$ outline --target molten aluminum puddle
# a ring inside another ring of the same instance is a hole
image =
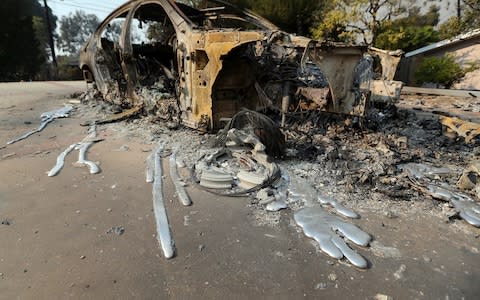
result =
[[[333,207],[337,213],[346,217],[355,219],[360,217],[357,213],[347,208],[334,199],[326,195],[321,194],[304,179],[294,176],[287,176],[290,180],[288,188],[289,196],[289,203],[295,202],[304,204],[304,207],[294,212],[294,220],[303,230],[305,235],[317,241],[321,250],[330,256],[337,259],[346,258],[355,266],[359,268],[367,268],[368,264],[365,258],[349,247],[341,236],[360,246],[368,246],[371,240],[371,236],[353,224],[348,223],[323,209],[322,205],[329,205]],[[338,231],[342,236],[337,235]]]
[[[299,210],[293,215],[296,222],[303,230],[306,236],[314,239],[318,242],[321,249],[323,251],[333,258],[340,259],[345,256],[354,266],[361,268],[367,268],[367,261],[360,255],[349,247],[342,238],[337,235],[334,231],[339,231],[343,236],[358,245],[363,246],[367,246],[371,239],[370,235],[360,229],[355,225],[345,222],[339,218],[326,212],[321,206],[315,206],[311,207],[306,207]]]
[[[64,118],[69,117],[69,113],[74,109],[73,106],[69,105],[65,105],[63,108],[56,110],[48,112],[45,112],[41,114],[41,122],[40,126],[36,129],[29,132],[15,139],[8,142],[7,141],[7,145],[10,145],[17,142],[27,138],[32,135],[43,130],[48,124],[49,123],[58,118]]]

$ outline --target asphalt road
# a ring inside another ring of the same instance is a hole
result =
[[[87,130],[78,124],[90,115],[89,107],[80,105],[70,118],[55,120],[42,131],[22,141],[2,148],[5,142],[38,126],[40,113],[59,108],[69,100],[68,94],[86,89],[84,82],[0,83],[0,219],[3,223],[0,227],[0,299],[246,299],[373,299],[378,293],[398,299],[477,299],[480,294],[480,230],[462,223],[448,224],[428,214],[403,215],[393,218],[367,211],[359,211],[363,218],[355,222],[382,243],[374,249],[354,248],[369,260],[369,270],[359,270],[345,263],[334,260],[319,252],[291,221],[291,212],[284,210],[279,226],[259,226],[255,221],[247,198],[222,198],[188,187],[194,204],[186,209],[176,200],[169,177],[165,177],[167,208],[178,255],[169,261],[164,258],[155,237],[155,221],[152,209],[152,186],[145,182],[145,158],[154,146],[138,138],[117,134],[121,124],[99,128],[99,136],[105,140],[95,144],[89,151],[89,159],[100,162],[102,173],[91,175],[86,168],[74,167],[76,153],[70,154],[62,171],[55,177],[47,177],[46,172],[54,165],[57,155],[70,145],[84,138]],[[124,234],[118,235],[108,231],[115,226],[124,227]],[[168,160],[163,166],[167,171]]]

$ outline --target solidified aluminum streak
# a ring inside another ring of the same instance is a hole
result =
[[[162,179],[162,174],[161,153],[163,149],[162,145],[159,145],[154,154],[154,175],[153,188],[152,192],[153,196],[153,203],[154,211],[156,219],[157,233],[157,238],[159,242],[165,257],[168,259],[173,257],[175,253],[174,250],[174,243],[173,239],[171,235],[169,223],[165,205],[164,201]]]
[[[98,166],[93,162],[88,160],[86,160],[86,153],[91,145],[95,142],[91,141],[96,137],[96,125],[92,125],[89,129],[89,133],[86,138],[83,139],[82,142],[78,143],[74,149],[79,150],[79,155],[77,163],[83,164],[88,166],[89,168],[90,174],[95,174],[100,172],[100,170]]]
[[[42,113],[41,116],[41,122],[40,126],[36,129],[29,132],[15,139],[8,142],[7,141],[7,145],[10,145],[17,142],[27,138],[28,137],[36,133],[41,131],[46,127],[48,123],[52,122],[54,119],[59,118],[63,118],[68,117],[70,112],[73,110],[73,106],[69,105],[66,105],[62,108],[54,111]]]
[[[338,202],[334,199],[328,196],[322,194],[318,194],[317,198],[321,204],[328,204],[335,208],[336,211],[340,214],[346,217],[351,218],[357,219],[361,217],[355,212],[347,208]]]
[[[94,143],[93,140],[96,136],[96,126],[92,125],[89,129],[88,134],[80,143],[72,144],[57,157],[56,164],[48,173],[48,176],[51,177],[56,176],[64,166],[65,157],[74,149],[79,150],[79,155],[77,163],[84,164],[88,166],[91,174],[95,174],[100,172],[100,169],[94,162],[86,160],[86,153],[89,147]]]
[[[265,208],[266,208],[267,211],[274,212],[284,209],[285,209],[288,207],[284,200],[276,200],[272,202],[267,204]]]
[[[78,163],[84,164],[88,166],[90,174],[96,174],[100,172],[100,170],[98,166],[93,162],[88,160],[86,160],[86,151],[87,153],[89,147],[94,143],[92,142],[88,142],[86,143],[82,143],[75,148],[75,149],[80,151],[79,152]]]
[[[346,238],[358,245],[367,246],[371,239],[370,235],[352,224],[344,222],[339,218],[326,212],[321,206],[304,207],[294,213],[294,218],[297,224],[301,227],[306,235],[314,239],[319,243],[321,250],[334,258],[340,259],[345,256],[353,265],[359,268],[367,268],[367,261],[360,255],[349,247],[342,238],[337,235],[334,231],[338,231]]]
[[[320,193],[312,186],[305,180],[300,178],[295,177],[290,179],[289,192],[289,198],[290,198],[296,201],[303,201],[305,204],[305,206],[316,206],[318,202],[324,205],[330,205],[340,214],[346,217],[356,219],[361,217],[357,213],[347,208],[331,197]]]
[[[51,177],[57,175],[62,168],[63,168],[64,164],[65,157],[75,148],[76,144],[72,144],[57,157],[56,164],[48,173],[48,176]]]
[[[152,183],[154,180],[154,161],[153,156],[154,158],[154,152],[150,153],[146,160],[146,182],[148,183]]]
[[[282,209],[288,208],[287,201],[287,195],[285,191],[278,191],[276,192],[275,193],[275,200],[269,203],[265,206],[265,209],[268,211],[278,211]]]
[[[173,182],[176,189],[176,193],[180,201],[184,206],[188,206],[192,204],[192,202],[185,189],[180,179],[177,169],[176,156],[175,152],[173,152],[170,156],[169,162],[170,168],[170,174]]]
[[[439,186],[428,184],[427,188],[431,196],[435,198],[450,202],[454,207],[462,218],[467,222],[472,225],[476,227],[480,227],[480,204],[466,195],[448,190]]]

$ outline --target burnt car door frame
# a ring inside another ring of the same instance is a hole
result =
[[[91,70],[94,76],[101,80],[95,80],[97,85],[103,85],[98,87],[105,96],[107,94],[106,90],[110,88],[107,81],[110,80],[114,81],[118,83],[118,78],[114,78],[108,65],[118,63],[113,56],[117,55],[121,58],[119,53],[115,53],[115,51],[120,51],[119,45],[112,44],[112,48],[110,52],[106,49],[102,39],[102,34],[104,33],[111,22],[123,15],[127,15],[131,8],[131,6],[127,6],[120,8],[106,18],[99,26],[88,48],[90,48],[92,55],[91,60],[95,70]],[[120,43],[121,35],[120,35],[118,43]],[[122,75],[124,78],[123,70],[122,71]],[[84,51],[88,51],[86,47]],[[118,67],[121,69],[120,64]]]
[[[139,104],[137,96],[135,92],[138,82],[136,78],[137,73],[132,42],[132,37],[131,26],[136,13],[142,6],[149,5],[157,5],[162,9],[174,28],[176,37],[175,41],[176,45],[173,45],[173,55],[177,57],[176,71],[179,77],[179,82],[177,86],[177,94],[179,103],[188,100],[184,103],[191,103],[191,95],[187,94],[191,91],[191,71],[184,67],[190,65],[190,56],[186,45],[182,41],[186,39],[185,34],[190,31],[186,23],[189,21],[176,6],[172,1],[153,1],[138,2],[134,5],[129,12],[122,30],[120,45],[122,67],[127,84],[127,98],[132,99],[134,105]]]

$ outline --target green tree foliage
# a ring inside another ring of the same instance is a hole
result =
[[[313,17],[313,13],[321,9],[323,5],[323,1],[301,0],[265,0],[261,1],[251,0],[244,0],[240,2],[246,2],[246,7],[266,18],[287,32],[296,33],[300,35],[304,35],[309,33],[309,29],[312,25],[314,20]]]
[[[39,70],[44,60],[40,50],[40,43],[35,33],[33,25],[34,7],[37,3],[36,0],[1,0],[0,6],[0,80],[5,81],[28,80],[33,79]]]
[[[384,27],[375,39],[374,46],[380,48],[390,50],[402,49],[406,52],[414,50],[432,43],[438,41],[438,35],[433,26],[426,26],[418,27],[414,26],[396,27],[393,25],[389,25]]]
[[[59,47],[66,53],[73,55],[78,55],[80,49],[86,42],[91,35],[96,29],[100,22],[97,16],[93,14],[86,14],[84,11],[78,10],[73,13],[71,13],[67,16],[63,16],[60,21],[60,28]]]
[[[436,6],[431,6],[429,10],[426,14],[420,14],[420,8],[414,6],[409,9],[406,17],[389,20],[382,22],[379,30],[373,41],[374,46],[379,48],[392,50],[401,49],[405,51],[410,51],[430,44],[439,40],[438,33],[433,27],[437,25],[439,18],[439,8]]]
[[[347,30],[348,25],[347,21],[349,17],[347,12],[339,9],[331,9],[323,14],[319,14],[315,16],[317,21],[316,20],[315,25],[311,29],[311,33],[314,38],[327,40],[332,41],[348,42],[352,42],[355,37],[355,33]]]
[[[478,0],[463,0],[463,10],[461,18],[461,24],[463,32],[479,28],[480,26],[480,1]]]
[[[450,54],[447,54],[441,57],[433,57],[425,58],[420,64],[415,72],[415,76],[417,83],[421,84],[426,83],[437,83],[443,85],[447,88],[450,88],[452,84],[459,80],[465,75],[465,71],[456,63],[454,55]]]
[[[383,0],[333,0],[328,7],[327,10],[317,15],[317,20],[312,29],[312,33],[315,38],[337,41],[355,42],[360,39],[366,44],[380,48],[393,50],[400,49],[408,51],[427,45],[438,40],[438,36],[435,27],[439,19],[439,7],[432,5],[426,14],[420,14],[420,8],[414,5],[415,1]]]
[[[228,0],[228,2],[240,8],[247,8],[264,17],[285,31],[302,35],[308,34],[310,26],[311,27],[314,21],[314,12],[318,11],[323,8],[324,4],[328,2],[323,0]],[[207,0],[183,0],[182,2],[193,6],[202,8],[207,6],[209,1]]]
[[[461,17],[459,20],[457,16],[449,18],[446,22],[441,25],[439,29],[439,34],[441,39],[447,39],[455,36],[459,34],[467,32],[474,29],[480,28],[480,0],[462,0],[461,11]]]
[[[439,28],[439,37],[442,39],[448,39],[457,35],[460,34],[465,31],[464,25],[462,23],[457,17],[450,17],[447,21],[441,24]]]
[[[351,40],[362,39],[365,44],[371,45],[380,31],[383,23],[396,17],[405,12],[405,8],[401,6],[399,0],[334,0],[329,2],[325,10],[319,11],[315,16],[315,21],[311,31],[314,37],[318,39]]]

